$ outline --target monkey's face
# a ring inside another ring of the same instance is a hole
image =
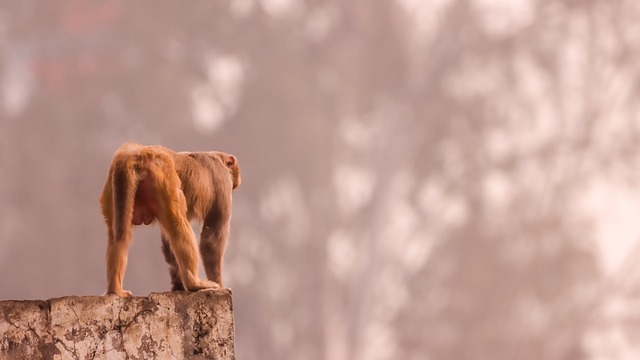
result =
[[[210,154],[219,161],[227,168],[229,172],[232,177],[233,189],[236,189],[241,183],[240,168],[236,157],[230,154],[225,153],[221,152],[211,152]]]

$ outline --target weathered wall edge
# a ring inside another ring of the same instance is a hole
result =
[[[121,298],[116,296],[70,296],[45,300],[12,300],[0,301],[0,359],[116,359],[120,358],[197,359],[234,359],[234,329],[232,295],[230,289],[212,291],[153,293],[146,297]]]

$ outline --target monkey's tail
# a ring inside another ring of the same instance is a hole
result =
[[[123,161],[119,166],[115,166],[112,178],[113,204],[113,212],[114,216],[113,229],[116,241],[122,241],[130,230],[132,222],[135,198],[135,194],[139,183],[139,177],[132,161]]]

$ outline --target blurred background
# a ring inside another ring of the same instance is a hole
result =
[[[220,150],[238,155],[244,182],[234,194],[234,214],[224,276],[234,293],[237,359],[640,359],[640,60],[640,3],[632,0],[304,0],[159,1],[7,0],[0,2],[0,299],[28,299],[104,293],[106,231],[97,202],[114,150],[126,141],[165,145],[177,150]],[[124,286],[139,296],[170,289],[157,226],[136,229]]]

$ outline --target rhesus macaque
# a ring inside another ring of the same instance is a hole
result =
[[[101,208],[108,228],[107,263],[107,293],[130,297],[131,292],[122,289],[133,225],[150,224],[158,219],[162,232],[163,253],[170,266],[172,290],[187,290],[214,289],[222,286],[222,274],[223,256],[228,240],[232,203],[232,190],[241,185],[240,170],[236,157],[222,152],[177,152],[161,146],[151,146],[129,143],[123,145],[115,152],[100,200]],[[189,221],[195,219],[203,223],[199,247],[208,280],[198,278],[198,246]]]

